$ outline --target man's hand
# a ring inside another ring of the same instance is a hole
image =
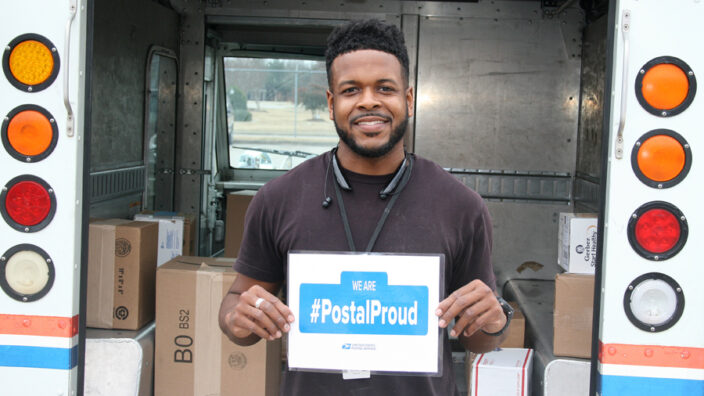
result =
[[[439,304],[435,314],[439,317],[439,327],[446,328],[456,316],[457,318],[455,325],[450,332],[451,337],[459,336],[470,337],[479,330],[483,330],[487,333],[494,333],[500,331],[504,326],[507,319],[493,291],[484,283],[480,280],[475,280],[457,290]]]
[[[289,308],[273,294],[279,289],[278,285],[256,281],[239,274],[222,303],[220,310],[220,326],[224,333],[235,342],[242,345],[249,345],[261,338],[269,340],[275,340],[290,330],[290,325],[295,319]]]

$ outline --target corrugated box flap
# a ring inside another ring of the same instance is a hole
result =
[[[209,266],[224,267],[231,268],[236,260],[237,259],[232,258],[218,257],[210,257],[188,256],[180,256],[171,260],[173,261],[185,264],[198,265],[205,264]]]
[[[88,282],[86,307],[87,311],[87,326],[104,327],[111,327],[113,318],[114,277],[115,257],[115,238],[117,225],[128,223],[130,220],[118,219],[93,219],[89,227],[89,247]]]

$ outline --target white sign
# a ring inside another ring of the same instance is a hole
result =
[[[288,366],[294,370],[362,370],[392,372],[438,374],[442,364],[442,341],[435,312],[442,293],[444,257],[440,255],[418,255],[296,252],[288,255],[288,305],[296,317],[288,336]]]

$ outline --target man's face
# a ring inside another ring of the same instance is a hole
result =
[[[358,50],[338,56],[330,65],[331,83],[327,95],[330,118],[334,123],[341,141],[357,154],[364,157],[380,157],[386,154],[399,144],[405,132],[409,118],[412,114],[413,92],[403,77],[401,64],[393,54],[375,50]]]

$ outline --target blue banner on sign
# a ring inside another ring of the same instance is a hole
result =
[[[341,272],[341,284],[319,284],[301,283],[300,288],[299,329],[303,333],[350,334],[403,335],[426,335],[428,331],[428,290],[427,286],[389,285],[387,272]]]

